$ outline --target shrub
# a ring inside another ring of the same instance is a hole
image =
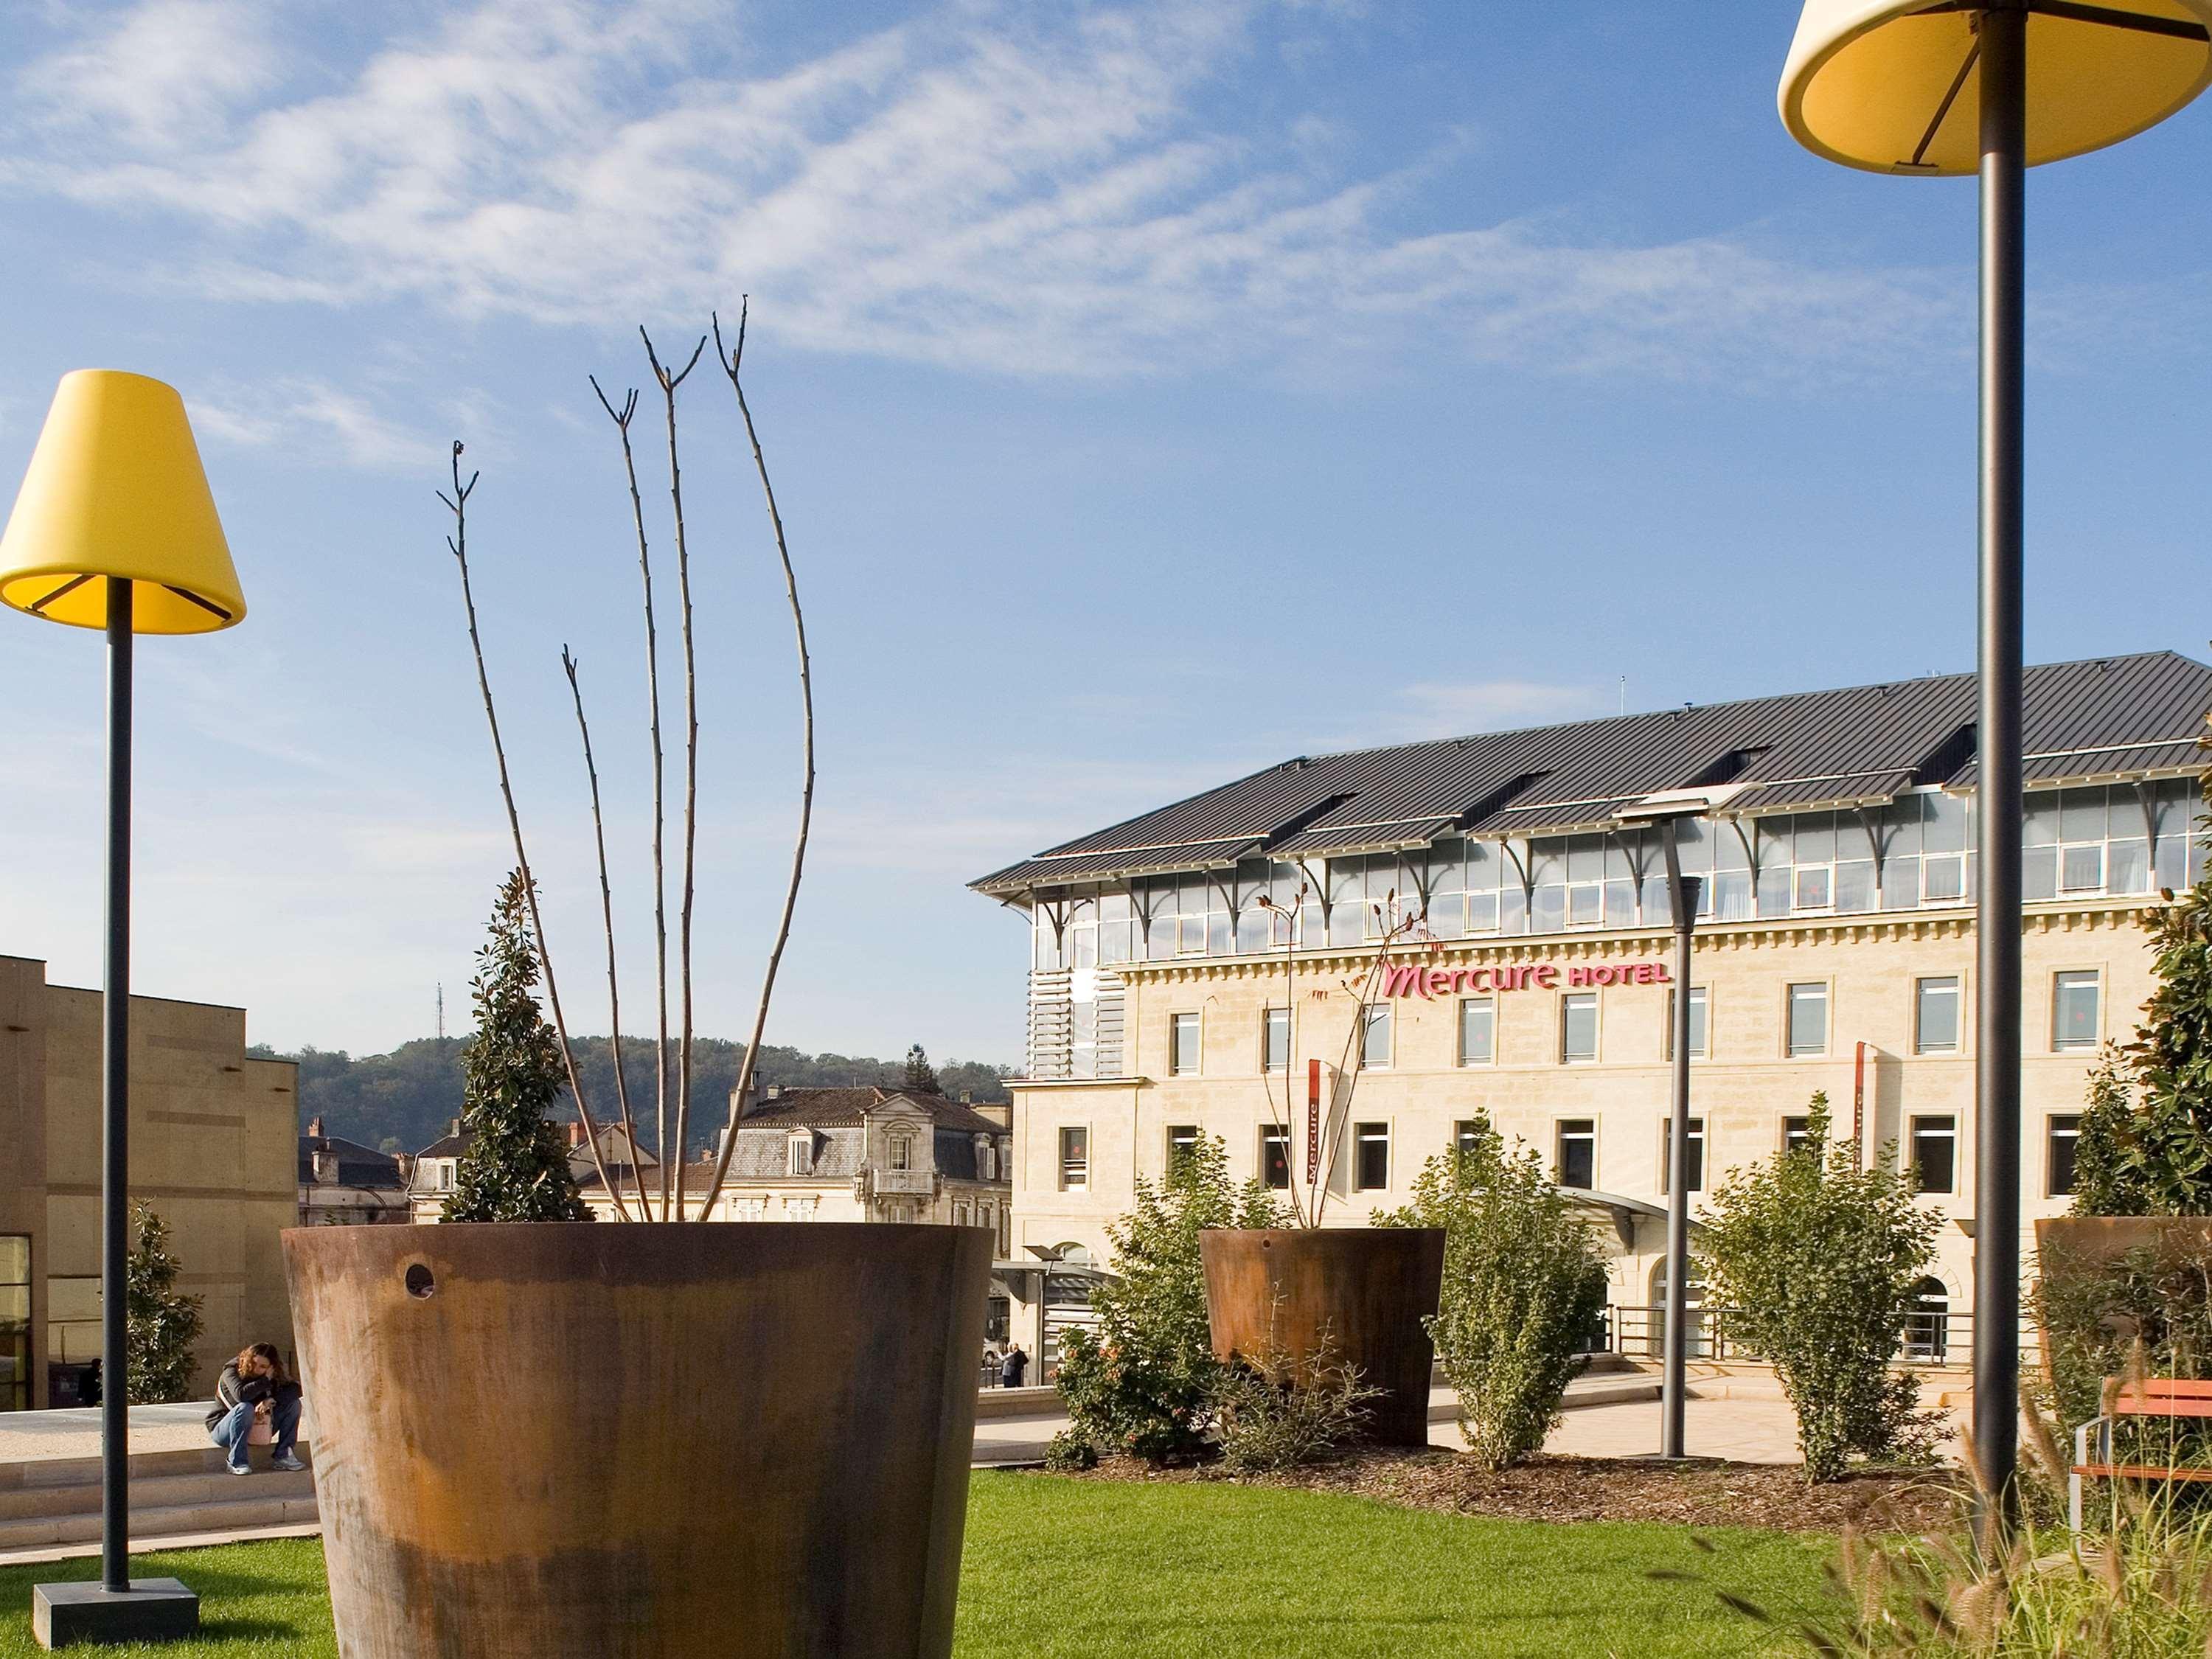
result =
[[[1828,1101],[1814,1095],[1806,1139],[1747,1170],[1731,1171],[1713,1196],[1698,1244],[1705,1274],[1717,1303],[1729,1310],[1730,1333],[1771,1364],[1796,1413],[1808,1481],[1838,1480],[1854,1453],[1878,1461],[1916,1461],[1929,1455],[1937,1431],[1936,1415],[1917,1410],[1917,1379],[1890,1370],[1905,1332],[1914,1285],[1929,1269],[1940,1215],[1917,1207],[1910,1176],[1895,1170],[1893,1146],[1869,1169],[1859,1168],[1856,1146],[1830,1143]]]
[[[1071,1328],[1062,1334],[1057,1384],[1076,1429],[1097,1445],[1157,1462],[1197,1457],[1209,1449],[1214,1396],[1222,1368],[1212,1353],[1199,1236],[1206,1228],[1279,1226],[1288,1218],[1281,1205],[1255,1180],[1240,1187],[1230,1179],[1223,1141],[1202,1140],[1176,1159],[1160,1183],[1137,1178],[1134,1210],[1108,1228],[1115,1279],[1098,1285],[1091,1297],[1096,1329]]]
[[[134,1204],[131,1220],[136,1239],[126,1264],[127,1395],[131,1404],[167,1403],[191,1400],[194,1366],[192,1348],[203,1331],[202,1298],[175,1291],[182,1264],[167,1249],[167,1225],[149,1205]]]
[[[1274,1337],[1274,1316],[1271,1315],[1269,1342],[1261,1352],[1223,1368],[1212,1397],[1216,1431],[1224,1467],[1237,1473],[1267,1473],[1321,1462],[1360,1438],[1372,1414],[1367,1402],[1383,1391],[1363,1382],[1361,1370],[1340,1359],[1334,1337],[1328,1333],[1303,1362],[1296,1360]]]
[[[1559,1420],[1565,1389],[1582,1367],[1583,1339],[1603,1310],[1607,1281],[1604,1256],[1588,1221],[1546,1176],[1539,1155],[1526,1147],[1510,1152],[1486,1121],[1480,1122],[1470,1149],[1430,1158],[1413,1183],[1411,1205],[1375,1216],[1376,1224],[1443,1228],[1447,1237],[1439,1310],[1427,1324],[1457,1401],[1460,1431],[1474,1455],[1487,1468],[1500,1469],[1540,1448]]]
[[[1082,1472],[1095,1468],[1100,1461],[1097,1444],[1080,1430],[1072,1428],[1057,1432],[1048,1443],[1043,1462],[1048,1470],[1061,1473]]]
[[[2069,1213],[2078,1217],[2130,1217],[2148,1214],[2149,1193],[2136,1161],[2133,1100],[2124,1070],[2124,1056],[2118,1048],[2108,1044],[2090,1075],[2085,1108],[2077,1129],[2074,1192]]]
[[[2067,1432],[2100,1414],[2105,1381],[2137,1363],[2155,1376],[2202,1376],[2212,1367],[2212,1261],[2206,1260],[2202,1233],[2193,1229],[2112,1255],[2081,1253],[2046,1241],[2039,1251],[2039,1272],[2030,1288],[2030,1302],[2043,1334],[2045,1394]]]

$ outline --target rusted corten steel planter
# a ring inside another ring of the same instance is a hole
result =
[[[1428,1443],[1428,1409],[1434,1353],[1424,1319],[1437,1311],[1446,1235],[1437,1229],[1361,1228],[1316,1230],[1207,1230],[1200,1234],[1212,1347],[1218,1358],[1263,1352],[1271,1341],[1295,1360],[1304,1360],[1328,1339],[1336,1363],[1358,1366],[1365,1383],[1384,1391],[1372,1404],[1368,1437],[1384,1445],[1422,1446]]]
[[[896,1224],[599,1223],[300,1229],[283,1235],[301,1368],[313,1415],[318,1495],[340,1656],[350,1659],[940,1659],[951,1653],[992,1237],[987,1229]]]

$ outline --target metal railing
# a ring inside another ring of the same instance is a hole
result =
[[[1583,1352],[1619,1354],[1631,1358],[1656,1362],[1663,1357],[1666,1314],[1662,1305],[1609,1304],[1585,1340]],[[1967,1312],[1930,1310],[1913,1313],[1907,1323],[1899,1363],[1934,1366],[1969,1364],[1972,1349],[1973,1316]],[[1759,1361],[1760,1356],[1730,1334],[1730,1309],[1693,1306],[1687,1314],[1687,1357],[1693,1361]],[[2021,1335],[2023,1352],[2033,1351],[2033,1331],[2024,1327]]]

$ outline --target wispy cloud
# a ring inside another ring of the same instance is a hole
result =
[[[216,388],[211,395],[195,399],[194,418],[212,438],[246,448],[280,445],[308,463],[337,464],[367,471],[405,471],[434,463],[443,449],[439,441],[404,428],[378,412],[366,398],[314,378],[283,378],[259,384],[250,392]]]
[[[797,344],[1027,375],[1112,376],[1308,350],[1453,349],[1559,372],[1781,379],[1905,368],[1960,341],[1956,287],[1917,272],[1827,270],[1730,237],[1633,246],[1540,218],[1404,234],[1394,228],[1435,155],[1407,155],[1397,172],[1347,181],[1336,176],[1325,122],[1291,119],[1279,132],[1225,133],[1203,120],[1208,88],[1261,47],[1271,6],[1164,0],[1073,15],[972,0],[774,68],[734,61],[728,9],[690,0],[487,0],[378,46],[335,78],[271,57],[267,21],[222,0],[139,0],[22,71],[7,185],[123,211],[172,213],[202,232],[185,279],[204,294],[338,305],[425,297],[459,313],[568,322],[708,307],[747,289],[763,299],[763,319]],[[331,429],[374,451],[386,440],[325,411]],[[31,88],[84,85],[114,76],[73,103]],[[1299,29],[1343,25],[1306,9]],[[116,118],[82,119],[106,98]]]

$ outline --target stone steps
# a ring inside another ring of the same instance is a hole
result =
[[[136,1454],[131,1457],[131,1527],[134,1539],[313,1524],[318,1519],[312,1470],[283,1473],[269,1468],[266,1449],[256,1449],[254,1474],[242,1479],[227,1473],[221,1450],[211,1446],[203,1449]],[[97,1458],[43,1459],[0,1467],[0,1553],[95,1541],[101,1533],[100,1463]]]

